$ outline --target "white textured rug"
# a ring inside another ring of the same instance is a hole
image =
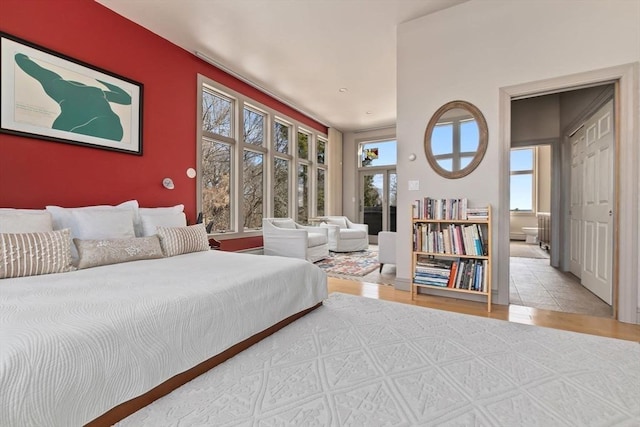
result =
[[[123,426],[388,426],[428,425],[433,426],[638,426],[640,422],[640,344],[632,342],[501,321],[334,293],[323,306],[212,370],[122,421]]]

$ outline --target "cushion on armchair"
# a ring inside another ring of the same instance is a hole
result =
[[[296,229],[296,225],[293,219],[287,218],[284,218],[280,219],[272,219],[271,222],[273,225],[279,228],[294,229]]]
[[[340,232],[340,239],[346,240],[355,239],[367,239],[367,233],[365,230],[357,229],[341,229]]]
[[[337,225],[342,229],[347,229],[348,227],[345,217],[329,217],[325,219],[325,222],[329,224]]]

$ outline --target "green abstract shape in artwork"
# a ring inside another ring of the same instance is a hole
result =
[[[123,136],[123,128],[119,117],[112,110],[109,102],[125,105],[131,105],[131,96],[117,86],[98,80],[110,90],[105,90],[92,86],[88,86],[82,83],[66,80],[56,73],[42,67],[23,54],[15,54],[15,61],[21,69],[40,83],[47,95],[60,105],[61,113],[53,123],[52,128],[75,133],[117,141],[121,141]]]

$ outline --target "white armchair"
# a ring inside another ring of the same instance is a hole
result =
[[[368,224],[359,224],[351,222],[346,216],[327,216],[323,218],[324,222],[319,227],[326,228],[328,232],[329,250],[336,252],[350,252],[366,250],[368,247]]]
[[[386,231],[382,231],[378,233],[378,258],[380,265],[379,273],[382,273],[382,269],[384,264],[396,264],[396,232]]]
[[[328,241],[328,230],[324,228],[305,226],[295,223],[291,218],[263,218],[263,246],[265,255],[270,255],[290,257],[305,259],[311,262],[316,262],[329,256]]]

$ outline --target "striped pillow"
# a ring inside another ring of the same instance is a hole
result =
[[[208,238],[204,224],[194,224],[196,225],[181,227],[157,227],[157,233],[160,239],[164,255],[168,257],[186,253],[209,250]]]
[[[71,264],[70,237],[70,229],[57,230],[59,231],[26,233],[6,233],[0,234],[0,279],[66,272],[74,270]]]

